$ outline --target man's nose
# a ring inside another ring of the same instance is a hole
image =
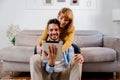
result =
[[[53,33],[56,33],[55,29],[54,31],[53,29]]]

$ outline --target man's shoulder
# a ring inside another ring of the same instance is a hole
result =
[[[65,51],[69,52],[74,51],[74,47],[72,45]]]

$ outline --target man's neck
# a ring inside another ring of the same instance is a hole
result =
[[[56,42],[60,41],[60,39],[54,40],[52,40],[52,39],[48,37],[47,41],[52,41]]]

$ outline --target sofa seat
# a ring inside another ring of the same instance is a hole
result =
[[[111,48],[101,47],[84,47],[86,48],[81,48],[81,52],[83,55],[85,59],[85,62],[109,62],[107,61],[111,62],[109,61],[115,61],[116,59],[116,51],[115,50]]]
[[[116,52],[115,50],[111,48],[101,47],[86,47],[84,48],[85,47],[81,48],[81,52],[83,55],[85,59],[85,62],[102,62],[111,61],[115,61],[116,59]],[[2,52],[3,54],[0,56],[2,60],[8,61],[19,62],[29,62],[30,58],[31,54],[32,56],[34,52],[32,51],[34,51],[34,47],[30,47],[26,46],[28,47],[22,46],[11,46],[13,47],[8,47],[3,49]],[[17,56],[19,57],[16,57]]]
[[[24,46],[11,46],[13,47],[8,47],[1,50],[2,55],[1,53],[0,58],[0,59],[11,62],[29,62],[31,55],[33,55],[34,47],[30,47],[26,46],[28,47]]]

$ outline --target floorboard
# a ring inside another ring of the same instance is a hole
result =
[[[120,80],[120,72],[117,73],[116,79],[113,79],[113,73],[94,73],[96,72],[92,73],[91,72],[87,73],[83,72],[82,75],[82,80]],[[18,72],[15,72],[13,77],[10,76],[9,72],[4,71],[2,68],[1,62],[0,64],[0,80],[30,80],[30,73],[28,72],[20,72],[22,73]]]
[[[83,73],[82,76],[82,80],[120,80],[120,76],[117,76],[116,79],[113,79],[113,77],[112,73]],[[20,73],[15,73],[12,79],[9,75],[4,76],[1,80],[30,80],[30,73],[28,72],[22,72]],[[117,72],[117,74],[118,74],[118,73]],[[120,73],[119,72],[119,74],[120,74]]]

